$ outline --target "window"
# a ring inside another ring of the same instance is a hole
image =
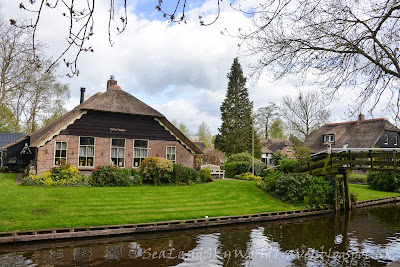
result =
[[[148,157],[148,140],[135,140],[134,143],[134,152],[133,167],[137,167],[141,164],[142,160]]]
[[[397,146],[398,144],[398,136],[396,136],[398,135],[394,136],[394,145]]]
[[[166,158],[174,163],[176,162],[176,147],[174,146],[167,146],[167,151]]]
[[[94,137],[80,137],[79,156],[79,166],[94,166]]]
[[[385,140],[385,145],[387,145],[389,140],[389,139],[388,135],[386,135],[384,136]]]
[[[290,152],[292,151],[292,147],[291,146],[287,146],[287,151]]]
[[[324,143],[333,143],[335,142],[335,138],[334,135],[325,135],[324,138]]]
[[[67,142],[61,142],[63,141],[58,142],[57,140],[55,148],[55,159],[54,164],[57,165],[65,164],[67,159]]]
[[[112,139],[111,146],[111,165],[120,167],[124,167],[125,159],[125,139]]]

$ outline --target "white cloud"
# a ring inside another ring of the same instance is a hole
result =
[[[62,79],[65,83],[69,83],[72,97],[66,108],[71,108],[79,103],[79,87],[86,87],[89,96],[104,90],[110,74],[114,74],[123,90],[127,91],[158,110],[171,120],[175,119],[186,124],[192,132],[196,131],[201,121],[206,121],[213,133],[217,133],[217,128],[221,125],[219,108],[224,98],[228,81],[226,77],[234,58],[238,53],[237,39],[221,35],[220,32],[226,28],[235,31],[238,27],[245,28],[251,23],[244,15],[235,11],[222,1],[222,12],[219,20],[211,26],[203,27],[199,25],[198,15],[203,13],[206,23],[215,17],[216,5],[214,0],[210,0],[187,12],[188,24],[172,24],[165,21],[149,20],[150,16],[132,13],[134,6],[129,6],[128,27],[124,33],[113,36],[114,47],[110,47],[107,30],[108,16],[108,1],[96,1],[95,26],[95,34],[88,44],[94,48],[95,53],[83,53],[77,63],[81,73],[78,77]],[[285,95],[297,94],[296,79],[290,77],[279,82],[271,83],[266,74],[262,76],[254,86],[248,83],[250,97],[255,105],[255,110],[271,101],[278,102]],[[42,18],[38,37],[49,45],[49,54],[58,55],[65,48],[66,22],[59,12],[46,12]],[[2,13],[7,14],[6,19],[20,15],[27,16],[27,12],[22,12],[17,8],[19,4],[11,0],[3,4]],[[347,109],[347,101],[336,101],[330,106],[334,114],[340,114]],[[253,58],[240,59],[245,75],[249,73],[245,65]]]

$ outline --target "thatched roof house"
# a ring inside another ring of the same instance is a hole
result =
[[[260,140],[260,144],[262,145],[261,151],[262,149],[262,158],[261,160],[269,166],[273,166],[276,164],[273,160],[273,154],[278,150],[289,157],[290,158],[294,158],[294,154],[293,149],[294,144],[288,139],[284,138],[285,139],[268,139]]]
[[[33,155],[34,164],[38,173],[58,165],[64,161],[83,170],[90,170],[97,165],[113,164],[123,167],[137,167],[143,159],[149,156],[166,157],[174,162],[178,162],[192,167],[194,156],[203,152],[159,112],[120,88],[112,77],[107,83],[107,89],[105,93],[99,92],[83,102],[83,92],[81,92],[81,104],[70,111],[51,124],[33,133],[20,142],[28,142]],[[8,147],[9,148],[18,144],[18,142]]]
[[[342,148],[347,145],[350,148],[391,148],[400,147],[398,140],[399,140],[400,129],[391,124],[387,119],[383,118],[365,120],[363,115],[359,115],[359,120],[339,123],[332,123],[323,125],[322,127],[312,132],[304,141],[303,146],[308,148],[316,153],[327,149],[327,145],[330,143],[333,148]]]

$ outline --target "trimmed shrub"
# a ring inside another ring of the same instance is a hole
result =
[[[373,189],[383,191],[391,191],[393,192],[399,189],[400,189],[400,173],[395,172],[391,171],[382,171],[376,172],[372,171],[368,173],[367,180],[368,183]]]
[[[170,161],[164,158],[154,157],[147,157],[149,158],[144,159],[140,165],[139,167],[139,171],[143,176],[145,182],[149,182],[157,185],[161,183],[161,180],[165,181],[169,181],[171,173],[173,172],[173,163]]]
[[[264,188],[268,192],[282,200],[291,203],[299,205],[302,204],[307,207],[321,207],[325,205],[331,205],[334,200],[334,189],[329,181],[325,180],[324,177],[316,177],[308,174],[292,173],[286,174],[279,171],[270,172],[263,182],[258,183],[258,185]]]
[[[244,152],[236,154],[235,154],[228,157],[226,164],[233,162],[246,162],[250,163],[250,169],[245,171],[246,172],[251,172],[252,168],[253,158],[249,152]],[[255,175],[260,176],[264,176],[267,170],[267,165],[260,160],[255,158],[254,159],[254,171]],[[227,177],[235,177],[233,176],[229,176],[226,173]],[[237,173],[234,175],[239,175],[242,173]]]
[[[367,180],[367,175],[365,174],[356,174],[352,172],[349,176],[348,179],[349,177],[349,182],[352,183],[366,184],[368,183]]]
[[[243,153],[234,154],[228,157],[226,163],[235,162],[251,162],[252,160],[252,155],[248,152],[241,152]]]
[[[203,183],[208,182],[212,182],[213,180],[212,176],[211,175],[211,171],[209,169],[205,168],[206,169],[200,169],[199,171],[200,179]]]
[[[93,186],[97,186],[101,187],[106,186],[129,186],[134,183],[131,177],[131,170],[128,168],[124,169],[117,166],[105,165],[97,166],[93,171],[91,177],[91,183]]]
[[[250,172],[251,170],[251,164],[248,162],[229,162],[224,165],[225,172],[225,176],[228,177],[234,177],[235,175],[239,175],[243,173]]]
[[[279,161],[279,170],[285,173],[294,173],[299,171],[301,167],[301,164],[297,161],[293,159],[284,158]]]

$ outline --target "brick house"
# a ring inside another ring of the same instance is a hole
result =
[[[275,166],[276,164],[274,161],[273,156],[275,152],[280,151],[284,154],[288,156],[288,158],[295,158],[294,155],[294,151],[293,149],[294,145],[289,139],[283,138],[285,139],[270,139],[260,140],[260,144],[262,145],[261,152],[262,150],[262,156],[261,161],[271,167]]]
[[[360,114],[358,120],[345,122],[325,124],[320,128],[312,132],[306,138],[302,146],[309,148],[314,153],[326,150],[328,144],[331,144],[332,148],[341,148],[345,147],[352,148],[400,148],[399,138],[400,136],[400,130],[384,118],[370,119],[365,119],[364,115]]]
[[[160,113],[120,88],[112,77],[107,83],[107,90],[103,93],[97,93],[85,101],[83,101],[84,88],[81,89],[81,104],[70,111],[51,124],[7,146],[7,158],[20,157],[22,149],[29,147],[30,170],[38,174],[57,166],[64,162],[77,166],[80,171],[91,171],[98,165],[114,165],[122,167],[138,167],[145,157],[165,157],[175,163],[180,163],[190,167],[194,167],[194,156],[203,152]]]

